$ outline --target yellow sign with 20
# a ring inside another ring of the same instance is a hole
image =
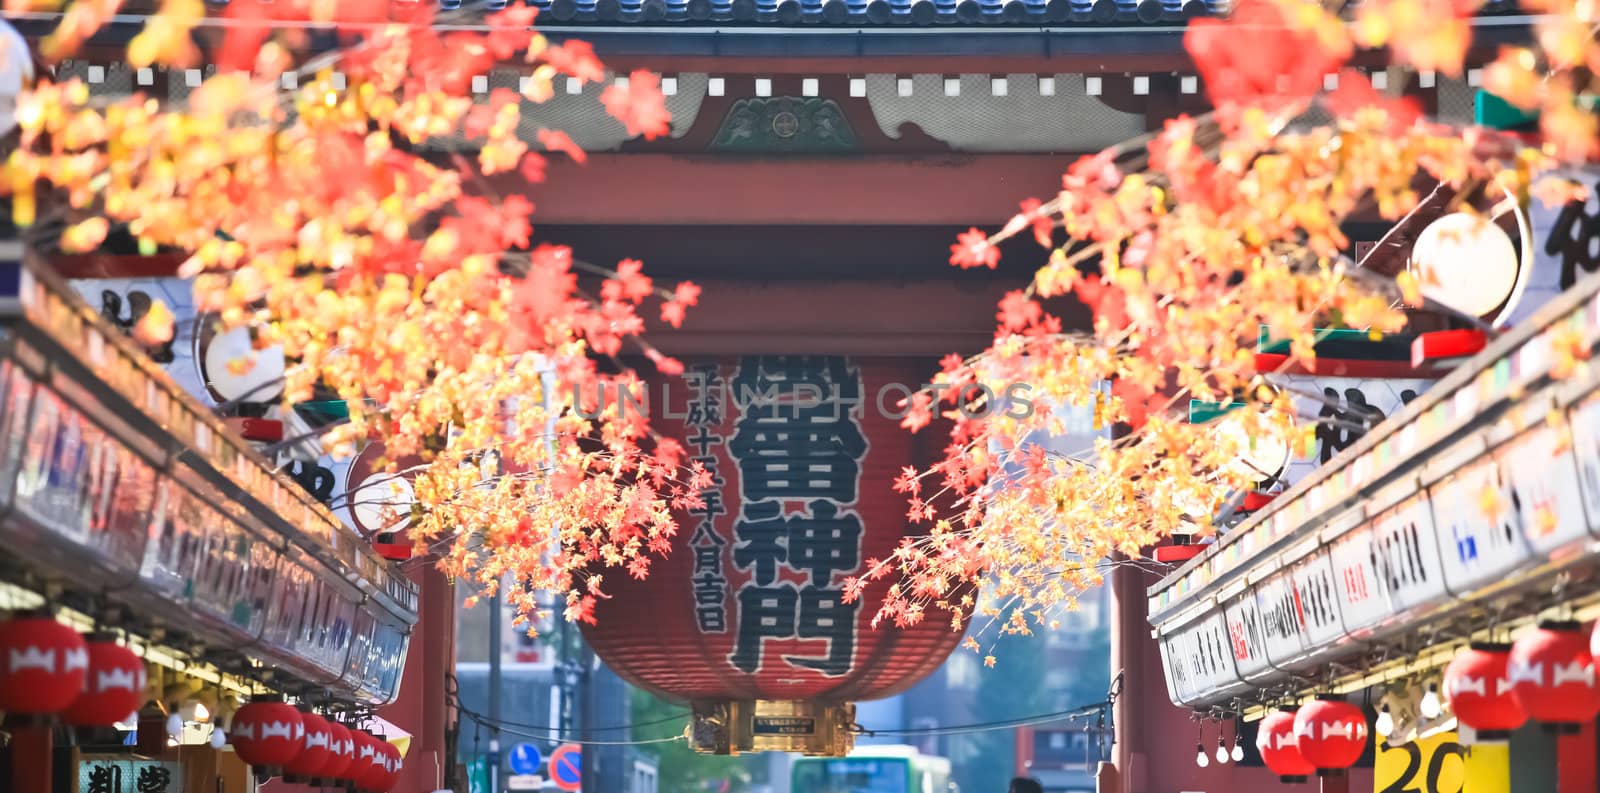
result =
[[[1456,732],[1443,732],[1396,747],[1379,743],[1374,766],[1374,793],[1509,793],[1509,747],[1503,744],[1481,744],[1463,747]]]

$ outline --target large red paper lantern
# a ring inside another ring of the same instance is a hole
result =
[[[1511,731],[1523,725],[1528,718],[1512,696],[1512,687],[1507,673],[1510,650],[1510,645],[1474,643],[1470,648],[1458,652],[1444,672],[1443,681],[1444,694],[1450,708],[1460,723],[1473,729],[1481,740],[1506,740]]]
[[[346,780],[350,779],[349,771],[353,765],[355,757],[355,744],[350,730],[344,724],[329,721],[328,724],[330,732],[329,755],[322,768],[317,772],[316,776],[326,779]]]
[[[635,686],[698,706],[733,701],[809,701],[823,705],[887,697],[905,690],[940,666],[964,635],[936,612],[913,625],[870,625],[895,576],[873,579],[854,602],[844,603],[844,581],[864,574],[868,559],[889,559],[904,540],[925,530],[906,518],[906,497],[891,487],[903,468],[931,463],[899,424],[897,403],[927,375],[918,363],[819,356],[753,356],[731,361],[688,361],[686,377],[647,382],[652,428],[680,441],[711,470],[716,483],[702,494],[707,507],[676,514],[681,529],[667,558],[653,558],[648,578],[605,575],[605,596],[594,603],[594,622],[581,624],[584,635],[607,666]]]
[[[1597,686],[1589,638],[1576,622],[1545,622],[1513,644],[1508,657],[1507,672],[1513,698],[1523,713],[1533,720],[1560,728],[1571,728],[1593,721],[1600,712],[1600,690]]]
[[[1295,712],[1291,710],[1278,710],[1267,715],[1259,725],[1256,745],[1265,765],[1285,783],[1305,782],[1309,776],[1316,772],[1316,767],[1303,758],[1298,746],[1295,730]]]
[[[1293,718],[1297,745],[1303,758],[1320,771],[1333,771],[1350,767],[1360,758],[1367,744],[1368,730],[1365,713],[1359,707],[1339,699],[1320,698],[1299,708]]]
[[[277,697],[256,697],[240,708],[234,715],[228,731],[229,740],[239,757],[249,765],[269,769],[281,769],[300,754],[304,745],[304,724],[300,712]]]
[[[330,760],[330,743],[334,737],[330,725],[321,717],[313,713],[301,711],[300,716],[302,721],[304,739],[302,748],[296,756],[283,764],[283,774],[300,779],[316,777]]]
[[[38,715],[57,713],[69,707],[84,690],[89,666],[89,654],[84,638],[75,630],[44,613],[31,613],[0,624],[0,711],[17,714]]]
[[[116,643],[109,635],[99,634],[87,639],[88,667],[83,691],[61,715],[62,720],[69,725],[85,727],[110,726],[134,713],[142,703],[147,680],[144,662],[129,649]]]

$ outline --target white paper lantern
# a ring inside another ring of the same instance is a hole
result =
[[[1424,296],[1470,316],[1485,317],[1509,299],[1515,286],[1520,266],[1517,252],[1512,240],[1499,226],[1483,215],[1459,212],[1443,216],[1423,229],[1414,246],[1409,268],[1418,279]]]
[[[16,116],[17,100],[25,88],[33,82],[34,74],[31,53],[24,38],[5,20],[0,19],[0,135],[10,134],[17,126]]]

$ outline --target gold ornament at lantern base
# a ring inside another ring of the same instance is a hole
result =
[[[855,705],[851,703],[824,703],[805,701],[744,700],[744,701],[693,702],[693,720],[690,728],[691,742],[696,751],[705,754],[736,755],[742,752],[780,751],[799,752],[809,756],[839,757],[848,754],[854,744]]]

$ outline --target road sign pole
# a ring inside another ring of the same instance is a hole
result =
[[[498,587],[488,602],[489,636],[488,659],[489,663],[487,716],[490,723],[491,760],[489,769],[490,793],[503,793],[499,746],[501,715],[502,684],[501,665],[502,642],[501,633],[501,602]]]

